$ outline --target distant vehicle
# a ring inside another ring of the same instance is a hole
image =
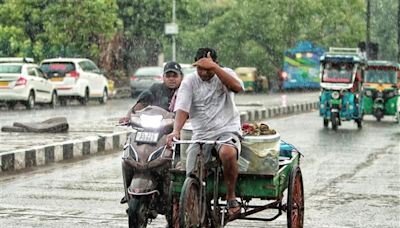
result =
[[[135,72],[130,78],[131,93],[133,97],[146,90],[150,88],[153,83],[162,83],[163,81],[163,67],[159,66],[145,66],[147,67],[142,67],[138,68]]]
[[[41,62],[41,68],[56,88],[58,92],[60,104],[64,106],[68,99],[77,99],[82,105],[86,105],[89,99],[97,99],[102,104],[107,103],[109,91],[108,86],[108,82],[106,78],[97,66],[91,60],[84,58],[55,58],[53,59],[46,59]]]
[[[192,64],[190,64],[180,63],[181,69],[182,67],[182,72],[184,75],[188,75],[192,73],[196,72],[196,67],[192,66]]]
[[[41,70],[38,65],[33,63],[34,62],[32,58],[0,58],[0,100],[6,103],[9,109],[13,109],[17,102],[21,102],[25,105],[27,109],[33,109],[36,104],[39,103],[49,104],[54,108],[57,104],[57,92],[54,86],[47,79],[45,74]]]
[[[400,123],[400,108],[399,104],[400,76],[400,64],[398,63],[386,61],[379,61],[376,60],[372,61],[368,61],[366,72],[364,76],[363,93],[363,114],[368,115],[372,115],[379,121],[386,116],[396,116],[396,121]]]
[[[280,85],[280,89],[297,89],[316,88],[320,88],[320,82],[319,75],[320,67],[319,63],[320,57],[324,54],[324,50],[319,47],[315,47],[311,42],[303,41],[299,42],[295,48],[291,48],[284,52],[284,59],[283,68],[279,75]]]
[[[341,125],[342,121],[349,121],[354,120],[357,125],[358,129],[362,129],[363,103],[362,81],[366,64],[366,59],[362,52],[357,48],[346,48],[330,47],[328,52],[323,55],[320,60],[321,64],[321,72],[320,76],[321,80],[320,108],[320,115],[323,119],[323,124],[326,129],[331,121],[332,130],[336,130]]]
[[[235,71],[243,82],[244,84],[244,88],[245,92],[253,92],[258,93],[268,89],[268,82],[265,76],[260,75],[255,67],[239,67],[235,69]]]

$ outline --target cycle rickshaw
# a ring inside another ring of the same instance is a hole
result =
[[[226,191],[223,181],[222,169],[217,160],[204,164],[203,153],[198,153],[195,170],[192,175],[187,176],[185,170],[171,169],[171,182],[169,194],[170,208],[168,218],[169,227],[214,227],[216,228],[225,226],[229,222],[239,219],[247,220],[270,221],[274,220],[280,216],[283,212],[287,212],[287,223],[288,227],[303,227],[304,213],[304,198],[302,174],[300,168],[300,160],[301,154],[294,146],[284,143],[279,143],[278,139],[278,147],[280,151],[279,161],[277,164],[277,170],[275,173],[265,174],[246,172],[239,172],[236,188],[237,197],[241,199],[242,212],[233,218],[226,215],[226,204],[222,199],[224,198]],[[181,140],[176,143],[198,143],[201,148],[206,144],[224,143],[220,141],[194,140]],[[276,209],[276,214],[271,217],[255,217],[257,213],[267,209]],[[256,204],[250,204],[251,200],[260,199],[263,205]],[[179,209],[173,207],[179,202]]]

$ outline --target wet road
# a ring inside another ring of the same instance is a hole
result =
[[[284,140],[294,144],[304,155],[301,166],[304,180],[305,200],[305,227],[400,227],[400,126],[386,120],[378,124],[371,118],[366,118],[363,129],[358,131],[354,122],[344,122],[337,132],[322,127],[322,121],[316,112],[268,120],[268,124],[279,132]],[[127,218],[124,212],[127,205],[120,205],[119,200],[123,194],[120,167],[120,152],[110,154],[95,156],[85,160],[58,164],[25,173],[8,176],[0,176],[0,227],[127,227]],[[271,222],[235,221],[226,227],[286,227],[285,213],[278,220]],[[165,227],[165,219],[160,215],[149,227]],[[267,216],[264,211],[260,216]]]

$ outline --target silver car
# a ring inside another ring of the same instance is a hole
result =
[[[132,97],[136,96],[137,95],[145,90],[149,89],[154,83],[162,83],[163,81],[163,67],[155,66],[149,66],[145,67],[142,67],[136,70],[134,74],[130,77],[130,82]]]

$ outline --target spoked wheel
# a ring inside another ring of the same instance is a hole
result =
[[[301,171],[299,167],[294,167],[289,177],[289,182],[287,200],[287,224],[288,228],[302,228],[304,219],[304,198],[303,183]]]
[[[148,221],[149,210],[148,208],[149,202],[147,198],[145,197],[131,197],[128,202],[129,207],[127,213],[128,211],[128,216],[129,228],[146,228]]]
[[[173,192],[173,183],[171,180],[168,197],[168,205],[167,216],[166,214],[168,224],[168,228],[179,228],[179,195]]]
[[[187,177],[183,185],[179,203],[179,223],[181,228],[190,228],[201,227],[205,216],[203,216],[202,208],[203,203],[200,198],[200,186],[198,181],[195,178]]]

